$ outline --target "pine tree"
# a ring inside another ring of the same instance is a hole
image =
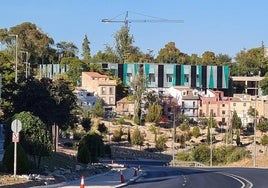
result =
[[[82,44],[82,52],[83,50],[82,55],[84,60],[88,62],[89,62],[91,58],[90,53],[90,49],[89,45],[90,43],[86,34]]]

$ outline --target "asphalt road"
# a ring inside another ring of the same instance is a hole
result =
[[[144,166],[143,173],[145,174],[135,182],[127,186],[129,188],[135,187],[143,188],[147,188],[151,187],[156,188],[175,188],[173,187],[180,188],[180,187],[187,188],[250,188],[267,188],[268,173],[267,169],[236,168],[180,168],[149,166]]]

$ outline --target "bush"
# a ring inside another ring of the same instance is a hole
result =
[[[179,161],[192,161],[192,157],[190,153],[188,152],[181,152],[176,155],[176,160]]]
[[[84,164],[88,164],[91,160],[90,153],[87,147],[85,146],[87,145],[83,145],[78,151],[77,156],[77,161]]]
[[[230,163],[238,161],[244,158],[249,156],[249,154],[245,149],[241,148],[237,148],[235,149],[230,153],[228,154],[227,159],[227,163]]]
[[[66,142],[65,141],[64,146],[72,148],[73,147],[73,143],[71,142]]]
[[[104,147],[105,152],[105,156],[111,158],[111,149],[110,145],[106,145],[104,146],[105,148]]]
[[[124,117],[120,117],[117,121],[117,123],[121,125],[125,122]]]
[[[192,131],[192,135],[196,138],[198,138],[200,135],[200,130],[198,126],[194,126]]]
[[[208,146],[206,145],[201,145],[193,149],[192,154],[193,161],[194,160],[198,162],[205,163],[203,164],[207,164],[209,163],[210,155],[210,150]]]
[[[17,161],[16,165],[17,169],[16,169],[18,174],[28,173],[29,171],[29,161],[27,155],[24,150],[20,143],[18,143],[17,146]],[[2,162],[4,170],[8,172],[12,172],[14,169],[14,143],[10,143],[6,149],[4,154]]]

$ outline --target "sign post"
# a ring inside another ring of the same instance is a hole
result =
[[[16,177],[17,163],[17,142],[19,142],[19,132],[21,131],[22,127],[21,121],[17,119],[16,119],[12,121],[11,128],[13,132],[12,139],[12,140],[14,143],[14,177]]]

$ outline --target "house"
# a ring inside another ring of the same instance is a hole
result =
[[[117,114],[120,114],[125,116],[134,115],[134,101],[130,100],[129,101],[127,97],[124,97],[124,98],[118,101],[117,100],[116,106],[116,110]]]
[[[199,117],[208,117],[212,116],[218,122],[224,125],[230,120],[230,113],[229,115],[230,109],[230,98],[225,96],[223,91],[215,91],[208,89],[207,89],[205,94],[201,96],[201,99],[199,107]]]
[[[82,106],[85,109],[91,110],[92,108],[95,104],[95,103],[98,99],[98,97],[96,93],[91,93],[86,90],[81,88],[82,87],[76,87],[74,93],[75,93],[77,97],[77,101],[78,105]]]
[[[115,109],[116,101],[115,102],[116,96],[116,80],[113,80],[108,77],[110,76],[99,74],[101,73],[93,72],[82,72],[82,83],[81,88],[82,88],[91,93],[94,93],[94,95],[103,100],[104,104],[104,109],[107,110],[113,110]]]

